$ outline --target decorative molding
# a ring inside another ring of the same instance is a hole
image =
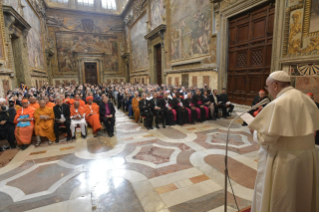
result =
[[[21,30],[26,30],[28,31],[31,27],[23,17],[12,8],[12,6],[5,6],[7,5],[3,6],[3,13],[7,14],[5,15],[10,15],[15,18],[14,25]]]
[[[188,73],[201,72],[217,72],[217,71],[216,67],[207,67],[203,68],[190,69],[174,70],[171,69],[169,70],[164,70],[164,72],[167,76],[167,74],[184,73]]]
[[[164,24],[162,24],[160,25],[153,30],[151,32],[144,36],[144,38],[151,41],[158,37],[162,38],[163,41],[164,39],[163,35],[166,30],[166,25]]]

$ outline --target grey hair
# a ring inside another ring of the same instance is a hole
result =
[[[62,100],[61,96],[60,95],[56,97],[55,100],[57,101],[58,100]]]

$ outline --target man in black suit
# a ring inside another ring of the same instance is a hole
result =
[[[146,99],[146,94],[144,93],[142,94],[142,98],[139,102],[139,107],[141,116],[145,116],[144,124],[145,128],[149,130],[154,128],[152,126],[153,120],[153,114],[151,108],[151,104]]]
[[[115,136],[114,135],[115,113],[115,109],[113,103],[111,103],[106,95],[104,95],[102,99],[102,101],[99,106],[100,115],[100,119],[104,124],[108,132],[108,135],[111,137]]]
[[[59,143],[59,127],[63,124],[65,125],[67,132],[67,141],[69,141],[71,137],[70,124],[71,124],[70,115],[70,110],[69,105],[63,103],[63,101],[61,97],[57,97],[56,99],[56,103],[58,103],[53,107],[54,115],[55,113],[54,131],[56,138],[56,143]]]
[[[150,104],[153,114],[155,117],[156,128],[159,128],[158,123],[159,125],[159,116],[162,116],[162,120],[163,128],[165,128],[165,124],[166,114],[164,110],[163,111],[164,103],[163,105],[163,100],[158,98],[158,97],[160,94],[159,92],[155,92],[153,95],[153,99],[150,100]]]
[[[182,124],[188,123],[188,121],[189,115],[188,117],[188,112],[183,104],[182,97],[181,99],[182,94],[178,92],[177,91],[175,99],[173,97],[172,104],[173,108],[176,110],[177,116],[177,121],[179,125],[184,125]]]
[[[223,117],[226,118],[231,114],[234,108],[234,105],[231,104],[228,99],[228,95],[226,93],[226,89],[224,88],[223,87],[222,92],[219,96],[220,106],[222,108],[223,112]],[[229,108],[229,111],[227,111],[227,108]]]

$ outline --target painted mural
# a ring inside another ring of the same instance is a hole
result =
[[[151,30],[155,29],[157,27],[161,24],[162,24],[162,16],[166,15],[165,14],[165,9],[163,3],[164,0],[151,0]]]
[[[171,41],[171,49],[170,53],[172,61],[184,60],[203,56],[210,53],[210,41],[211,25],[210,21],[211,17],[211,7],[209,1],[203,0],[172,0],[170,5],[171,23],[170,39]]]
[[[38,17],[27,2],[25,1],[27,0],[21,0],[21,4],[25,6],[23,10],[24,12],[24,16],[25,20],[29,23],[32,28],[28,31],[27,39],[29,62],[30,67],[35,68],[33,69],[45,70],[45,63],[44,54],[43,41],[41,29],[41,23]]]
[[[318,0],[312,0],[311,5],[311,11],[310,22],[310,26],[309,31],[311,32],[315,32],[319,31],[319,4]]]
[[[88,34],[68,33],[56,33],[56,42],[57,52],[59,71],[64,73],[69,72],[78,72],[76,57],[77,53],[88,53],[86,54],[95,53],[99,53],[104,55],[104,64],[103,71],[108,72],[117,72],[119,69],[119,58],[118,43],[117,38],[108,36]]]
[[[20,12],[18,8],[19,6],[18,0],[3,0],[3,5],[9,5],[13,7],[13,9],[14,9],[18,12]]]
[[[146,23],[147,19],[147,15],[145,13],[133,26],[131,30],[131,53],[132,57],[131,58],[132,70],[135,71],[146,69],[149,67],[148,52],[147,42],[144,38],[144,37],[147,33],[147,27]]]

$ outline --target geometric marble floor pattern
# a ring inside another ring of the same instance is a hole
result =
[[[41,144],[38,148],[33,145],[23,151],[19,151],[8,164],[7,160],[4,167],[0,168],[0,212],[16,212],[25,211],[30,212],[69,211],[80,212],[85,211],[132,212],[214,212],[223,211],[224,203],[224,152],[227,127],[232,118],[181,126],[177,125],[162,129],[146,130],[142,124],[135,123],[121,111],[117,110],[115,136],[111,138],[105,135],[94,138],[91,134],[85,139],[78,139],[72,142],[62,142],[53,145]],[[239,207],[243,209],[251,205],[257,166],[257,151],[259,147],[253,140],[248,128],[240,126],[240,121],[232,124],[229,148],[229,172]],[[236,205],[230,190],[228,188],[228,211],[235,211]]]

